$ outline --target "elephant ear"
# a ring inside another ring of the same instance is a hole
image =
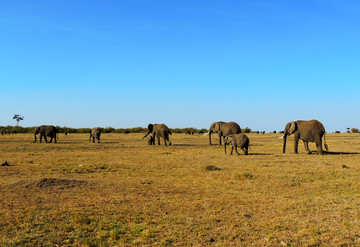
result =
[[[214,132],[216,132],[220,131],[220,127],[219,123],[214,123],[214,129],[213,127]]]
[[[289,133],[292,134],[297,130],[297,123],[293,121],[294,122],[291,122],[290,126]]]
[[[148,129],[151,133],[153,130],[153,124],[149,124],[148,127]]]

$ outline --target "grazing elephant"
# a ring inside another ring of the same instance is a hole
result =
[[[57,135],[58,131],[56,127],[52,125],[41,125],[43,126],[36,127],[34,131],[34,144],[37,140],[36,135],[39,134],[40,134],[40,144],[42,141],[43,136],[44,138],[46,143],[48,142],[47,139],[47,137],[50,137],[50,139],[49,143],[51,143],[54,138],[54,142],[57,143]]]
[[[167,142],[165,141],[169,141],[169,145],[172,145],[171,141],[169,139],[169,135],[173,135],[172,134],[169,129],[165,124],[149,124],[148,127],[148,131],[146,134],[143,138],[143,139],[145,138],[151,133],[155,143],[155,137],[157,137],[158,143],[159,146],[160,144],[160,137],[164,139],[165,143],[165,146],[167,146]]]
[[[322,147],[322,138],[324,135],[324,147],[328,152],[328,147],[326,143],[325,136],[325,129],[321,122],[315,120],[305,121],[300,120],[296,121],[290,122],[286,125],[284,132],[283,139],[284,139],[283,146],[283,154],[286,150],[286,140],[288,135],[294,134],[294,153],[298,153],[298,144],[299,140],[303,140],[305,149],[309,155],[311,152],[308,147],[308,142],[315,142],[317,147],[317,153],[323,155],[324,153]]]
[[[201,130],[200,129],[199,134],[203,134],[205,133]]]
[[[219,139],[219,145],[222,145],[221,140],[223,138],[225,138],[225,136],[237,134],[241,133],[241,129],[239,125],[237,123],[233,122],[228,122],[230,123],[220,121],[218,122],[214,122],[210,127],[209,132],[205,135],[209,134],[209,141],[210,145],[212,145],[211,140],[211,134],[214,133],[218,133]]]
[[[231,146],[231,150],[230,154],[232,155],[233,153],[234,147],[237,154],[239,155],[241,154],[237,151],[237,147],[238,147],[243,151],[245,155],[248,155],[249,141],[249,139],[247,135],[240,133],[241,134],[237,134],[226,136],[224,140],[225,155],[226,153],[226,146],[230,144]]]
[[[92,142],[95,143],[95,139],[97,139],[98,143],[100,143],[101,129],[98,127],[94,128],[90,131],[89,143],[90,141],[91,143],[91,139],[92,137]]]
[[[131,132],[129,130],[125,130],[124,133],[125,134],[129,134]]]
[[[153,136],[149,135],[147,136],[148,142],[148,144],[151,145],[155,145],[155,140]]]
[[[190,131],[186,131],[185,135],[186,133],[186,135],[190,135]]]

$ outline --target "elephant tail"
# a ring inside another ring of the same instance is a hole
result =
[[[326,145],[325,132],[324,134],[324,146],[327,152],[329,152],[328,147],[327,143]]]

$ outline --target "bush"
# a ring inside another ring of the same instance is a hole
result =
[[[244,129],[242,129],[242,133],[251,133],[251,129],[247,127]]]
[[[355,128],[351,128],[351,133],[359,133],[359,129]]]

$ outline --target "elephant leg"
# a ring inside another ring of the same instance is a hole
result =
[[[240,154],[237,149],[237,146],[235,144],[235,150],[238,156],[239,154],[240,156]]]
[[[295,134],[294,141],[294,153],[297,154],[298,154],[298,148],[299,136],[296,136]]]
[[[230,155],[234,154],[233,153],[234,147],[235,146],[231,145],[231,150]]]
[[[42,134],[40,132],[39,142],[42,143]]]
[[[50,138],[49,144],[50,143],[52,143],[53,137],[52,135]]]
[[[165,146],[167,146],[167,140],[165,136],[164,141]]]
[[[169,136],[167,139],[169,143],[169,146],[173,145],[172,144],[169,138]]]
[[[44,134],[43,136],[46,143],[48,143],[48,141],[46,135]]]
[[[248,155],[248,147],[243,147],[242,149],[244,153],[244,155]]]
[[[93,135],[92,139],[92,142],[95,143],[95,137]]]
[[[160,137],[158,136],[157,135],[158,145],[162,145],[160,143]]]
[[[324,153],[322,149],[322,139],[321,138],[317,138],[316,143],[317,148],[317,152],[319,155],[323,155]]]
[[[308,141],[303,141],[305,149],[309,155],[310,153],[311,155],[311,151],[308,146]]]
[[[219,141],[219,145],[222,146],[222,142],[221,137],[222,139],[222,133],[220,132],[218,133]]]
[[[57,138],[55,133],[54,140],[54,142],[57,143]]]

